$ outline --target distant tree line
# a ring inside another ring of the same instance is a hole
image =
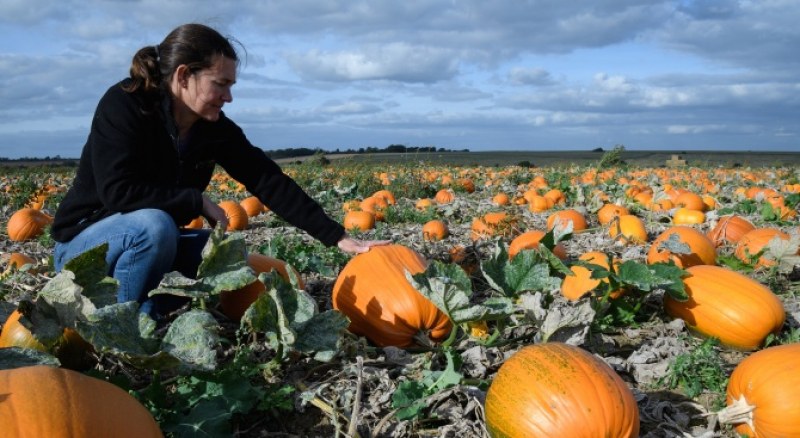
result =
[[[342,150],[338,148],[333,151],[329,151],[318,148],[290,148],[270,150],[265,150],[265,154],[273,159],[309,156],[317,154],[350,154],[395,153],[413,153],[456,152],[454,150],[443,148],[437,148],[433,146],[426,146],[420,147],[397,144],[393,144],[384,148],[372,147],[363,147],[356,149],[350,149]],[[469,152],[469,149],[463,149],[458,152]]]

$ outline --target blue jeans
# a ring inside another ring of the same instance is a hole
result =
[[[170,215],[159,209],[142,209],[127,213],[117,213],[91,225],[68,242],[55,244],[54,263],[56,271],[60,271],[69,260],[90,249],[107,242],[109,246],[106,258],[109,269],[108,275],[119,281],[117,302],[137,301],[142,304],[139,310],[155,317],[163,315],[185,303],[186,298],[164,295],[148,298],[147,293],[156,288],[165,273],[176,270],[191,278],[195,278],[197,269],[201,261],[201,253],[212,230],[183,230],[178,228]]]

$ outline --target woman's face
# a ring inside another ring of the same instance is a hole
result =
[[[179,99],[199,118],[212,122],[218,120],[220,112],[224,104],[232,101],[231,88],[236,81],[236,62],[223,56],[218,56],[216,62],[210,67],[187,76],[185,85]]]

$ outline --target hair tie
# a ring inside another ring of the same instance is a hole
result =
[[[159,45],[155,45],[154,48],[155,48],[156,58],[156,62],[159,63],[160,61]]]

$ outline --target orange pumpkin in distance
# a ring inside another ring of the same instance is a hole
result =
[[[586,230],[587,226],[586,220],[583,214],[573,209],[567,209],[558,211],[549,216],[547,220],[547,229],[552,230],[557,221],[563,222],[567,222],[571,221],[573,224],[573,232],[576,233]]]
[[[443,221],[439,220],[431,220],[424,224],[422,228],[423,240],[428,241],[438,241],[443,239],[448,236],[449,232],[447,225]]]
[[[367,231],[373,229],[375,226],[375,216],[371,212],[359,210],[353,210],[347,212],[344,217],[343,224],[344,228],[349,231],[359,230],[360,231]]]
[[[533,249],[538,248],[540,240],[544,237],[545,232],[538,230],[532,230],[521,234],[513,239],[509,245],[508,252],[509,259],[513,259],[522,249]],[[567,257],[566,250],[563,244],[560,242],[557,243],[552,252],[559,258],[563,260]]]
[[[650,264],[672,260],[678,267],[685,268],[696,265],[715,265],[717,256],[716,252],[716,248],[713,243],[706,235],[691,227],[685,226],[673,226],[663,232],[652,242],[647,254],[647,263]],[[662,247],[662,243],[668,241],[672,235],[677,235],[680,241],[689,246],[689,253],[685,254],[679,253],[674,253],[668,249]]]
[[[218,204],[225,212],[228,222],[227,231],[238,231],[245,230],[248,225],[248,216],[245,210],[238,202],[230,200],[223,200]]]

